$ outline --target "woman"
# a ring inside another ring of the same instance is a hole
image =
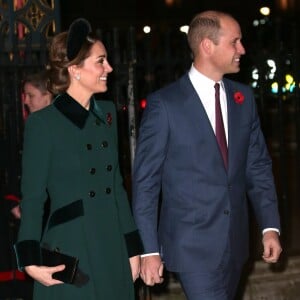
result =
[[[130,300],[134,299],[133,281],[139,276],[139,255],[143,249],[131,213],[119,171],[116,116],[114,104],[107,101],[95,101],[93,94],[107,91],[107,75],[112,72],[112,68],[108,62],[106,50],[102,42],[92,36],[89,23],[83,19],[78,19],[70,27],[68,32],[61,33],[54,37],[50,49],[49,69],[50,89],[54,94],[59,94],[52,105],[43,110],[30,115],[26,123],[24,143],[22,185],[23,198],[21,203],[22,213],[18,242],[15,246],[19,268],[24,268],[27,273],[35,279],[34,299],[52,300],[63,299],[81,299]],[[58,279],[67,264],[59,264],[52,267],[46,266],[41,250],[46,248],[71,257],[76,257],[79,261],[74,280],[67,284]],[[49,219],[41,241],[38,240],[41,233],[43,204],[48,194],[51,200],[51,209]]]

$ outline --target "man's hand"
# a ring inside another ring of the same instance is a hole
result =
[[[138,255],[136,256],[130,257],[129,260],[131,268],[132,275],[133,281],[134,283],[139,276],[140,270],[140,256]]]
[[[141,274],[140,272],[141,277],[145,283],[147,285],[152,286],[155,284],[164,282],[163,281],[163,271],[164,267],[160,257],[159,255],[153,255],[149,256],[146,256],[141,258]]]
[[[40,266],[32,265],[30,266],[26,266],[25,269],[26,273],[32,277],[34,279],[42,284],[46,286],[50,286],[58,284],[63,284],[63,282],[52,278],[53,273],[59,272],[64,270],[65,269],[65,265],[59,265],[54,267]]]
[[[262,257],[265,262],[270,263],[275,263],[278,261],[280,254],[282,250],[279,239],[279,234],[275,231],[268,231],[264,233],[262,241],[264,249],[263,255]]]

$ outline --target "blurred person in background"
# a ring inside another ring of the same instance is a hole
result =
[[[32,299],[32,289],[33,283],[31,278],[24,273],[17,270],[17,267],[13,245],[16,241],[17,233],[20,223],[21,213],[19,204],[21,200],[20,193],[15,191],[10,191],[3,194],[0,203],[0,228],[1,232],[0,237],[1,238],[0,245],[1,252],[0,259],[0,299],[11,298],[21,298],[25,300],[29,300]],[[34,73],[30,73],[26,75],[22,83],[22,103],[26,112],[24,116],[37,111],[51,104],[53,96],[47,89],[48,78],[45,70]],[[44,222],[46,222],[49,202],[47,200],[45,207]]]

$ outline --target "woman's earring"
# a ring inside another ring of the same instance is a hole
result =
[[[78,74],[74,74],[76,75],[74,76],[76,80],[78,80],[79,81],[81,77],[80,74],[81,73],[76,73]]]

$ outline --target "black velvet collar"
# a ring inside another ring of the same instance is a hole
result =
[[[65,93],[58,96],[57,97],[54,102],[54,106],[66,117],[78,127],[81,129],[84,128],[85,124],[90,112],[98,119],[102,122],[106,124],[106,121],[103,113],[101,109],[97,104],[94,98],[91,98],[89,112],[85,109],[75,100],[69,95],[69,94]]]

